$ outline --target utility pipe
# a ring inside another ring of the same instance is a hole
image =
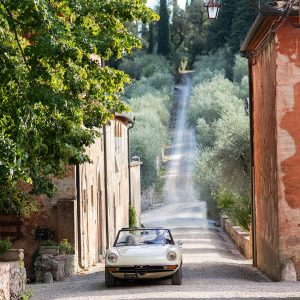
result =
[[[77,225],[78,245],[78,264],[80,268],[85,269],[85,268],[82,264],[82,248],[81,229],[81,189],[80,170],[80,166],[78,163],[75,167],[76,184],[77,202]]]
[[[106,225],[106,249],[110,248],[109,247],[109,224],[108,205],[108,180],[107,161],[107,127],[105,124],[103,127],[103,132],[104,150],[104,165],[105,189],[105,209],[106,219],[105,217]]]
[[[250,133],[250,161],[251,191],[251,201],[252,223],[252,248],[253,262],[253,266],[256,267],[257,265],[257,257],[256,236],[256,213],[255,190],[255,176],[254,153],[254,133],[253,106],[253,77],[252,70],[253,66],[252,63],[251,58],[248,58],[249,81],[249,111]]]
[[[132,196],[131,189],[131,169],[130,148],[130,131],[134,126],[134,121],[129,119],[128,118],[128,123],[132,126],[128,126],[127,131],[127,137],[128,155],[128,173],[129,181],[128,179],[129,187],[129,205],[133,204],[132,203],[131,196]]]

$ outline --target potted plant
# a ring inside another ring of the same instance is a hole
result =
[[[42,255],[44,254],[57,255],[59,254],[59,247],[56,242],[55,242],[52,240],[45,240],[40,243],[39,250],[39,254]]]
[[[67,239],[63,239],[59,244],[59,248],[60,254],[68,254],[72,255],[76,253],[75,252],[74,246],[73,246],[69,243]]]
[[[69,243],[67,239],[63,239],[59,244],[59,246],[60,254],[64,256],[65,266],[64,268],[66,277],[71,277],[75,272],[75,249],[73,245]]]
[[[22,249],[12,249],[12,244],[8,237],[7,239],[1,240],[0,241],[0,261],[6,261],[4,262],[11,261],[20,261],[24,259],[24,250]]]

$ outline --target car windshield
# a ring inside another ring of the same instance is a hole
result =
[[[150,245],[157,245],[174,244],[173,240],[170,234],[169,230],[163,229],[138,229],[136,230],[122,230],[120,231],[115,243],[115,246],[129,246]]]

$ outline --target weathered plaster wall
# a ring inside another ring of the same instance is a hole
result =
[[[109,217],[108,221],[110,230],[109,243],[110,247],[113,244],[117,231],[123,227],[128,227],[129,221],[128,217],[129,205],[129,187],[128,166],[127,127],[121,122],[116,120],[111,123],[112,126],[106,127],[107,139],[107,157],[108,165],[107,163],[108,181],[108,211]]]
[[[277,69],[277,86],[276,91],[277,97],[276,101],[277,131],[277,145],[278,159],[277,164],[278,170],[279,224],[279,254],[281,266],[290,259],[296,266],[298,280],[300,280],[300,30],[292,27],[289,23],[284,23],[278,32],[276,38],[276,45],[277,55],[276,59]]]
[[[278,237],[278,210],[277,187],[277,165],[276,122],[275,100],[276,98],[276,64],[275,41],[271,41],[264,49],[252,62],[253,78],[253,107],[254,129],[254,169],[255,191],[256,215],[256,232],[257,262],[258,268],[269,275],[273,279],[278,279],[279,268],[278,267],[278,248],[279,244]]]
[[[64,180],[54,179],[54,182],[58,189],[56,195],[51,199],[45,196],[42,196],[37,199],[39,203],[39,211],[31,215],[30,219],[21,220],[24,222],[21,228],[23,236],[21,240],[14,241],[13,246],[15,248],[25,249],[24,253],[25,257],[24,260],[26,268],[30,277],[31,261],[31,257],[38,251],[38,243],[35,237],[35,231],[36,227],[46,226],[55,232],[54,240],[58,240],[57,232],[62,232],[62,223],[66,222],[71,223],[68,217],[72,212],[68,210],[68,214],[64,215],[64,219],[61,218],[62,215],[60,211],[61,206],[58,205],[59,201],[67,201],[76,199],[75,171],[75,167],[69,167],[69,173],[62,179]],[[6,216],[1,216],[1,220],[14,221],[16,217]],[[74,236],[69,234],[65,236],[71,243],[74,239]],[[5,228],[6,231],[13,231],[16,229],[14,226]],[[64,227],[65,232],[71,232],[72,228]],[[59,222],[58,219],[58,214],[59,216]]]
[[[37,200],[40,202],[40,211],[32,216],[29,220],[23,220],[22,231],[24,238],[14,242],[14,248],[24,248],[26,268],[31,270],[31,258],[38,248],[38,243],[35,238],[35,230],[37,226],[46,226],[55,231],[54,240],[58,242],[65,238],[75,246],[76,254],[80,253],[79,262],[80,267],[86,268],[96,263],[103,256],[106,249],[106,202],[108,206],[109,245],[112,245],[117,232],[120,228],[128,226],[129,195],[127,132],[127,124],[116,119],[106,128],[107,141],[106,145],[107,155],[107,179],[108,187],[107,191],[108,197],[105,199],[104,142],[102,131],[100,136],[91,147],[86,150],[92,161],[80,166],[80,226],[78,226],[77,209],[76,169],[73,165],[64,179],[55,179],[58,190],[54,198],[41,197]],[[140,174],[139,166],[135,166],[133,173],[133,193],[136,204],[140,194]],[[80,231],[80,246],[78,236],[78,227]],[[10,217],[0,217],[4,219],[13,219]]]
[[[100,132],[101,137],[96,139],[94,144],[89,147],[86,152],[89,156],[92,162],[80,166],[80,217],[81,249],[80,266],[86,268],[94,264],[99,261],[99,257],[104,253],[105,247],[105,242],[103,228],[103,224],[105,227],[104,196],[105,187],[104,182],[105,182],[104,163],[104,144],[102,132]]]

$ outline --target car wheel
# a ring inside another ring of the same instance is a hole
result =
[[[172,285],[182,285],[182,267],[180,266],[176,272],[171,276]]]
[[[105,270],[105,286],[108,287],[115,287],[116,285],[116,281],[115,277],[112,276],[110,272],[106,269]]]

